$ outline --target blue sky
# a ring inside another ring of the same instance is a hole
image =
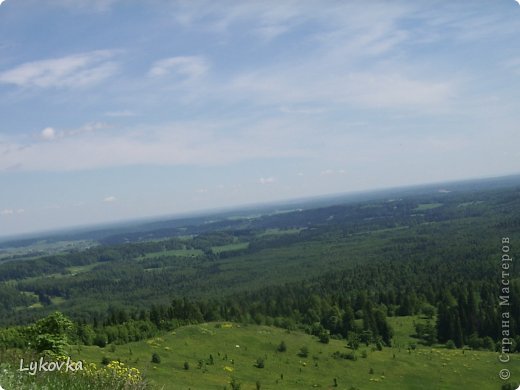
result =
[[[0,236],[65,227],[324,194],[518,173],[520,169],[520,49],[520,7],[514,0],[428,1],[279,1],[45,0],[6,0],[0,8]]]

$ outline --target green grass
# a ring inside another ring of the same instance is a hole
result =
[[[260,237],[272,235],[295,234],[296,234],[303,230],[305,228],[294,228],[288,229],[270,228],[257,235]]]
[[[234,251],[238,250],[245,249],[248,247],[249,243],[247,242],[236,242],[238,243],[234,243],[220,246],[216,246],[212,247],[212,249],[213,253],[218,254],[223,252]]]
[[[168,250],[164,251],[147,253],[147,254],[143,257],[147,259],[161,257],[166,256],[189,257],[194,257],[198,256],[203,255],[203,251],[198,249],[175,249],[173,250]]]
[[[464,202],[457,205],[457,207],[465,207],[477,205],[484,203],[484,201],[472,201],[468,202]]]
[[[429,210],[443,206],[443,204],[441,203],[422,203],[424,204],[420,204],[413,210],[416,211],[422,211]]]
[[[99,263],[91,263],[93,264],[89,264],[81,266],[76,266],[68,267],[67,269],[70,273],[72,276],[80,273],[87,272],[99,265]]]
[[[393,342],[395,346],[407,347],[411,344],[418,344],[418,339],[411,336],[415,334],[415,330],[414,323],[426,323],[427,319],[417,316],[407,316],[405,317],[387,317],[388,322],[394,331]],[[436,319],[431,319],[432,323],[434,323]]]
[[[332,358],[334,351],[351,352],[342,340],[331,340],[329,344],[320,344],[315,337],[299,332],[288,332],[282,329],[264,326],[248,326],[216,327],[215,323],[183,327],[160,337],[145,341],[116,346],[115,351],[110,353],[110,348],[88,347],[72,348],[71,354],[74,359],[82,359],[99,363],[104,356],[122,361],[141,370],[153,384],[165,389],[223,389],[233,376],[241,383],[244,390],[255,389],[255,381],[260,381],[262,389],[277,389],[332,388],[334,378],[338,379],[338,389],[348,389],[352,386],[361,389],[460,389],[462,384],[468,389],[491,390],[499,389],[498,371],[502,368],[494,352],[451,350],[441,348],[419,347],[414,351],[396,347],[375,351],[363,345],[356,351],[357,361]],[[407,337],[413,323],[413,317],[394,320],[394,325],[402,323],[396,337]],[[305,345],[310,350],[307,358],[298,356],[299,349]],[[287,352],[281,353],[276,351],[276,347],[283,340],[287,344]],[[158,364],[150,363],[153,352],[158,353],[162,361]],[[258,357],[264,359],[265,368],[254,367]],[[518,356],[513,356],[509,367],[518,367]],[[208,365],[210,353],[215,361],[213,365]],[[367,350],[367,358],[362,358],[362,350]],[[185,360],[189,365],[189,371],[183,368]],[[203,361],[202,367],[198,368],[199,361]]]

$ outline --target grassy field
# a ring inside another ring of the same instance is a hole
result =
[[[305,229],[303,228],[282,229],[274,228],[270,228],[259,234],[258,233],[258,237],[260,237],[274,235],[292,234],[296,234]]]
[[[413,210],[418,211],[422,211],[429,210],[440,207],[444,204],[440,203],[422,203],[424,204],[420,204]]]
[[[223,252],[234,251],[238,250],[245,249],[249,246],[249,242],[236,242],[238,243],[234,243],[220,246],[215,246],[211,248],[213,252],[213,253],[218,254]]]
[[[346,347],[345,341],[331,339],[329,344],[319,343],[315,337],[299,332],[289,332],[282,329],[264,326],[248,326],[226,323],[210,323],[183,327],[160,337],[145,341],[116,346],[71,348],[71,356],[75,359],[81,359],[99,364],[102,358],[118,359],[143,371],[150,381],[159,389],[183,389],[202,390],[230,388],[231,377],[242,383],[241,390],[256,389],[256,381],[260,383],[262,389],[302,389],[306,388],[341,389],[458,389],[463,388],[485,390],[500,390],[501,382],[497,375],[501,367],[496,354],[491,352],[451,350],[440,347],[434,348],[419,346],[413,351],[403,346],[410,343],[414,317],[392,319],[400,347],[386,348],[381,351],[362,345],[355,353],[357,361],[333,358],[333,352],[348,353],[352,351]],[[310,350],[307,357],[299,356],[299,351],[304,345]],[[283,340],[287,346],[287,352],[278,352],[277,347]],[[152,353],[158,353],[161,363],[151,363]],[[513,356],[509,367],[518,367],[518,356]],[[257,368],[256,363],[259,358],[264,360],[264,368]],[[190,369],[184,368],[186,361]],[[333,387],[335,378],[338,386]]]
[[[166,251],[148,253],[143,257],[147,259],[167,256],[191,257],[195,257],[203,254],[203,251],[198,249],[174,249],[172,250],[164,250]]]

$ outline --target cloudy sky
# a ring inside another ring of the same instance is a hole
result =
[[[6,0],[0,7],[0,236],[70,226],[317,195],[441,181],[520,173],[520,7],[514,0],[422,1],[293,1],[39,0]]]

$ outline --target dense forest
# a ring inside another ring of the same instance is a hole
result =
[[[508,186],[459,187],[455,190],[406,192],[398,196],[349,201],[345,203],[250,216],[227,216],[220,220],[192,219],[168,228],[168,237],[147,240],[136,232],[125,232],[103,237],[88,249],[63,251],[57,254],[5,259],[0,263],[0,323],[8,328],[0,329],[0,344],[4,347],[27,347],[34,335],[32,323],[59,310],[74,321],[68,335],[72,340],[88,345],[104,345],[139,340],[185,324],[222,320],[271,325],[291,329],[302,329],[327,343],[330,338],[344,338],[352,347],[366,342],[391,346],[393,332],[386,318],[421,314],[429,320],[416,326],[417,338],[424,344],[449,343],[457,347],[469,346],[476,349],[498,349],[505,338],[501,314],[506,292],[509,316],[507,340],[514,342],[511,351],[520,351],[520,280],[511,269],[507,292],[500,289],[502,237],[508,237],[511,257],[515,258],[516,242],[520,242],[520,184],[513,182]]]

